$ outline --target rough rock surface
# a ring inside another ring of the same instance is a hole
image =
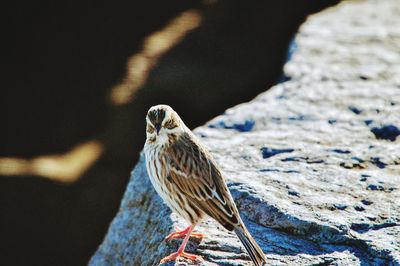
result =
[[[397,0],[346,2],[309,18],[296,37],[296,48],[285,68],[285,74],[289,79],[257,97],[252,101],[232,108],[195,131],[215,157],[228,179],[230,188],[247,226],[266,254],[270,265],[400,265],[400,101],[400,7]],[[174,229],[186,226],[185,222],[171,213],[155,193],[148,180],[143,155],[133,172],[118,214],[112,223],[103,243],[90,261],[89,265],[157,265],[160,259],[177,248],[181,240],[164,243],[163,238]],[[234,234],[225,230],[213,221],[209,219],[197,229],[208,234],[201,242],[191,240],[187,250],[203,256],[205,260],[201,265],[251,265],[244,249]],[[175,265],[192,265],[191,262],[180,259]]]

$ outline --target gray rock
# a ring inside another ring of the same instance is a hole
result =
[[[247,226],[266,254],[269,265],[400,265],[400,137],[389,139],[378,137],[370,129],[388,126],[400,127],[400,9],[397,0],[372,1],[346,2],[311,17],[302,27],[296,39],[297,49],[285,68],[285,73],[292,79],[276,86],[247,103],[232,108],[195,131],[217,160],[229,182],[229,186]],[[118,214],[113,221],[103,242],[89,264],[94,265],[157,265],[160,259],[178,248],[180,240],[165,243],[162,239],[176,228],[185,228],[185,222],[170,212],[155,193],[148,179],[142,156],[133,172]],[[248,257],[236,236],[209,219],[196,229],[208,234],[202,241],[190,240],[187,250],[203,256],[206,261],[200,265],[251,265]],[[181,258],[175,265],[194,265]]]

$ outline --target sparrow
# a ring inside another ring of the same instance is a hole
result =
[[[160,264],[175,260],[180,256],[195,261],[202,261],[201,257],[184,251],[190,236],[202,238],[204,234],[193,232],[194,227],[209,217],[213,218],[229,231],[234,231],[242,243],[254,264],[260,266],[265,264],[266,258],[262,250],[250,234],[242,220],[220,169],[213,157],[184,123],[177,113],[169,105],[157,105],[150,108],[146,117],[146,141],[144,147],[147,171],[151,182],[157,192],[171,210],[186,220],[190,225],[182,231],[172,233],[166,237],[166,241],[176,238],[185,238],[178,250],[160,261]]]

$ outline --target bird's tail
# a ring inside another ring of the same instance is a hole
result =
[[[266,259],[265,255],[259,246],[256,242],[252,237],[242,222],[241,225],[234,228],[234,230],[237,235],[247,251],[253,262],[256,266],[261,266],[265,265],[266,261]]]

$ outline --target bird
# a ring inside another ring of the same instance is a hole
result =
[[[231,194],[226,184],[225,178],[215,160],[207,149],[184,123],[178,114],[168,105],[161,104],[150,107],[146,116],[146,139],[144,147],[144,152],[146,160],[146,166],[149,178],[156,191],[170,209],[188,222],[189,226],[182,231],[174,232],[168,235],[165,239],[184,238],[182,243],[177,251],[162,259],[160,264],[176,260],[179,256],[194,261],[203,261],[202,257],[197,255],[185,252],[186,245],[190,237],[203,238],[203,234],[194,231],[194,227],[209,217],[213,218],[229,231],[234,231],[242,243],[254,264],[258,266],[266,265],[266,257],[262,250],[250,234],[242,220]]]

